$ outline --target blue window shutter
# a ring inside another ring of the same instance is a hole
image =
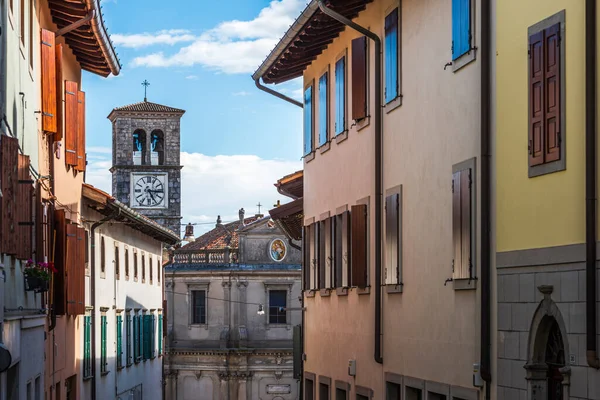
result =
[[[304,95],[304,155],[309,154],[312,150],[312,89],[312,85],[305,90]]]
[[[345,56],[336,62],[335,72],[336,88],[336,116],[335,131],[336,135],[344,132],[345,128],[345,100]]]
[[[387,103],[395,99],[398,95],[398,89],[399,85],[398,80],[398,34],[399,30],[398,11],[398,7],[385,17],[385,73],[385,101]]]
[[[470,51],[471,44],[470,39],[471,20],[470,17],[470,4],[471,0],[452,0],[452,59],[455,60],[464,54]]]
[[[328,77],[328,73],[324,73],[319,80],[319,146],[323,145],[327,142],[328,138],[328,110],[327,93]]]

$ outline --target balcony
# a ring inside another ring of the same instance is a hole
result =
[[[213,249],[191,250],[179,250],[174,253],[174,264],[224,264],[237,263],[238,259],[238,249],[223,248],[225,249]]]

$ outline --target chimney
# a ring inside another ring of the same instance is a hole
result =
[[[243,228],[245,226],[244,222],[245,216],[245,212],[244,208],[241,208],[239,211],[239,228]]]

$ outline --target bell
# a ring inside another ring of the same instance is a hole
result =
[[[192,242],[195,240],[194,233],[194,229],[192,224],[190,223],[187,224],[185,231],[185,235],[183,239],[183,241]]]

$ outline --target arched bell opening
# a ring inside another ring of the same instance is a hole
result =
[[[151,152],[151,165],[164,165],[164,133],[160,130],[154,130],[151,134],[151,140],[150,144]]]
[[[133,140],[133,165],[142,165],[146,164],[145,159],[146,161],[146,133],[143,129],[138,129],[134,131],[132,138]]]

